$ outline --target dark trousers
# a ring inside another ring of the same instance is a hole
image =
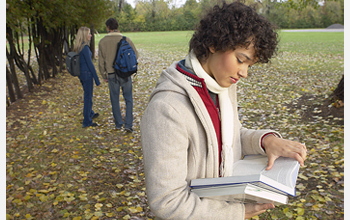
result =
[[[95,114],[93,110],[92,111],[93,101],[92,102],[93,94],[93,80],[91,72],[90,75],[92,77],[87,77],[84,80],[80,79],[80,81],[83,87],[84,93],[84,101],[83,114],[84,118],[83,123],[83,127],[85,127],[90,126],[93,122],[92,123],[92,118]],[[90,72],[86,73],[89,74],[89,73]]]

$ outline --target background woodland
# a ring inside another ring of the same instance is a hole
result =
[[[80,26],[89,26],[92,33],[101,33],[106,32],[104,21],[110,17],[116,17],[120,24],[120,32],[153,31],[169,31],[192,30],[202,15],[216,3],[221,4],[221,0],[210,1],[206,0],[188,0],[180,7],[175,7],[177,0],[135,0],[135,9],[123,0],[53,0],[49,1],[43,0],[6,0],[6,55],[7,61],[6,70],[7,102],[8,106],[23,96],[23,90],[31,92],[34,90],[35,85],[40,85],[49,78],[54,77],[64,69],[65,54],[72,49],[77,31]],[[344,24],[344,0],[288,0],[282,1],[272,0],[245,0],[246,4],[256,7],[258,12],[266,16],[280,28],[325,28],[334,23]],[[22,90],[18,78],[18,74],[23,74],[27,85]],[[93,35],[91,42],[92,57],[95,58],[95,35]]]

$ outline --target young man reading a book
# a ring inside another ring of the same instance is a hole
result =
[[[195,193],[191,192],[189,186],[191,180],[202,178],[212,178],[230,176],[234,162],[240,160],[242,155],[255,154],[267,155],[269,161],[267,169],[271,169],[275,160],[281,156],[295,158],[302,166],[306,157],[306,147],[299,143],[283,139],[277,132],[270,130],[253,130],[242,127],[238,117],[236,93],[237,81],[248,77],[248,68],[256,63],[267,63],[276,52],[277,44],[277,34],[271,23],[261,16],[253,9],[241,3],[236,2],[231,4],[224,3],[220,6],[216,6],[201,20],[190,41],[189,55],[183,60],[174,63],[168,68],[162,72],[155,88],[150,97],[149,104],[142,118],[141,129],[147,192],[149,206],[158,219],[240,219],[250,218],[274,207],[273,203],[261,204],[245,204],[237,202],[230,202],[198,197]]]

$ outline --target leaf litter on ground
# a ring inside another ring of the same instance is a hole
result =
[[[139,124],[150,94],[161,72],[173,62],[183,59],[186,54],[185,50],[170,53],[165,50],[150,51],[140,48],[139,73],[133,78],[134,92],[134,133],[127,133],[122,130],[115,130],[109,97],[108,84],[103,82],[99,87],[94,87],[93,110],[101,114],[95,121],[100,125],[96,128],[82,128],[83,91],[78,79],[65,73],[47,81],[40,90],[25,97],[6,109],[6,219],[153,219],[154,216],[148,207],[142,162]],[[322,104],[325,96],[330,94],[336,86],[343,72],[344,57],[319,54],[305,56],[295,53],[284,52],[268,64],[252,66],[249,76],[238,85],[240,116],[243,125],[249,128],[258,129],[269,128],[278,130],[286,138],[304,142],[308,148],[308,158],[299,175],[297,186],[297,197],[291,199],[289,205],[279,206],[253,219],[343,219],[344,213],[344,125],[340,123],[338,118],[331,115],[324,117],[317,116],[318,109],[309,105],[296,105],[302,98],[307,96],[315,106]],[[307,120],[301,116],[311,107],[315,115]],[[338,66],[330,71],[329,65]],[[122,96],[121,107],[125,109]]]

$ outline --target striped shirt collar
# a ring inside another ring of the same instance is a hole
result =
[[[202,80],[198,77],[195,74],[193,70],[185,66],[185,60],[181,60],[178,64],[177,66],[177,70],[181,72],[188,82],[193,86],[202,88]]]

